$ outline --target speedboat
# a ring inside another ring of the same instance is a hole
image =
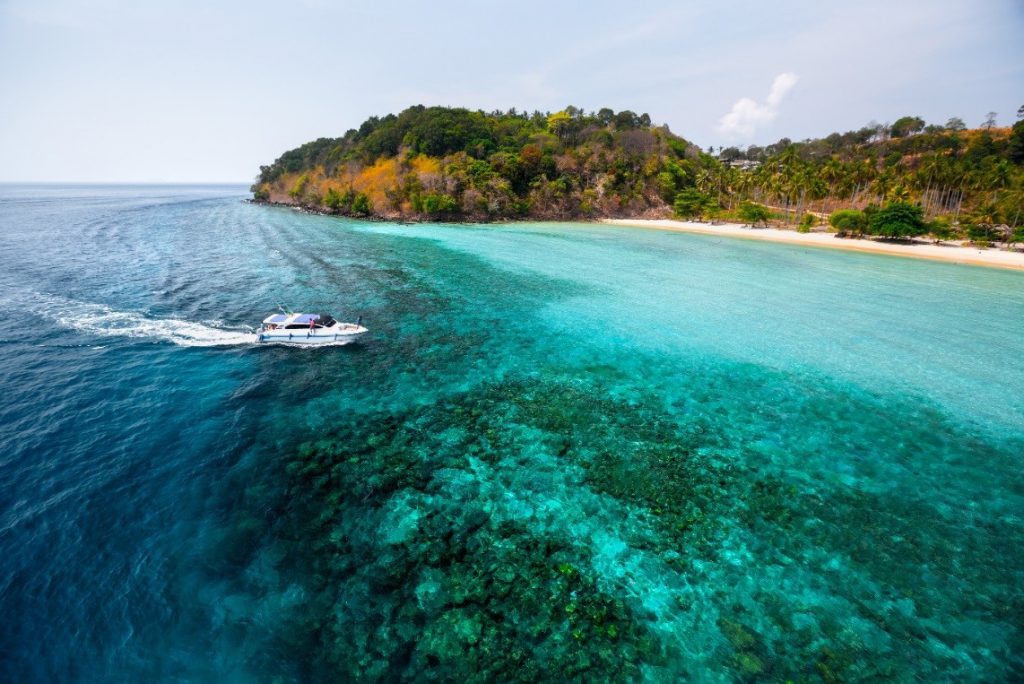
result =
[[[266,317],[257,333],[257,342],[262,343],[278,343],[300,345],[339,345],[353,342],[368,331],[361,324],[361,317],[354,323],[339,322],[329,315],[325,314],[291,313],[279,313]]]

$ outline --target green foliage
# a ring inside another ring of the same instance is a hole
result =
[[[703,215],[711,202],[711,198],[695,189],[691,188],[682,191],[676,195],[673,206],[675,215],[681,218],[688,219],[698,218]]]
[[[971,242],[978,246],[987,247],[998,238],[993,226],[986,224],[968,223],[966,226],[966,233]]]
[[[337,213],[347,213],[353,210],[353,203],[356,196],[353,190],[349,188],[339,192],[333,188],[329,188],[323,196],[323,204],[331,211]],[[363,214],[368,212],[359,212]]]
[[[563,137],[569,130],[573,119],[564,111],[560,111],[550,115],[547,120],[548,130],[553,134],[559,137]]]
[[[672,204],[674,200],[677,191],[675,178],[672,173],[665,171],[658,174],[657,178],[658,182],[658,189],[660,197],[667,203]]]
[[[885,207],[872,214],[869,224],[871,234],[890,239],[910,238],[922,235],[926,232],[927,228],[923,218],[923,212],[920,206],[898,201],[888,203]]]
[[[359,215],[369,215],[372,209],[369,197],[364,193],[360,192],[355,195],[352,201],[351,209],[352,213]]]
[[[1011,246],[1018,243],[1024,243],[1024,225],[1012,227],[1007,237],[1007,245]]]
[[[925,126],[925,121],[919,117],[913,116],[904,116],[894,122],[890,129],[890,135],[895,138],[905,137],[911,134],[921,132]]]
[[[417,210],[432,216],[436,216],[446,214],[452,214],[458,211],[459,207],[458,201],[450,195],[441,193],[429,193],[415,199],[414,206],[420,206]]]
[[[830,215],[829,220],[830,225],[834,228],[842,235],[862,235],[868,226],[868,217],[865,212],[853,209],[842,209],[834,212]]]
[[[324,195],[323,200],[324,205],[333,211],[337,211],[341,205],[341,193],[337,192],[334,188],[329,188]]]
[[[268,201],[270,198],[270,193],[269,189],[265,186],[256,186],[253,192],[253,196],[256,201]]]
[[[1007,149],[1008,158],[1012,161],[1018,164],[1024,164],[1024,119],[1015,123],[1011,130],[1011,134]]]
[[[744,201],[739,208],[739,216],[744,222],[754,226],[760,223],[766,226],[771,214],[768,209],[762,205],[748,201]]]
[[[673,210],[684,218],[716,215],[720,203],[751,224],[765,223],[761,216],[742,215],[745,202],[777,208],[789,223],[822,206],[861,208],[872,202],[920,203],[926,218],[970,215],[990,203],[1009,221],[1016,223],[1024,179],[1024,122],[1018,122],[1009,133],[1000,128],[966,131],[961,119],[950,119],[945,126],[928,125],[918,116],[901,117],[891,127],[873,126],[796,143],[785,138],[772,145],[722,148],[716,158],[662,127],[652,129],[649,115],[606,109],[591,114],[573,105],[554,113],[488,112],[456,108],[415,106],[394,115],[372,117],[339,138],[322,138],[285,153],[271,165],[261,167],[260,177],[252,189],[257,200],[287,194],[295,202],[337,213],[408,212],[478,219],[507,217],[568,218]],[[368,196],[355,203],[355,194],[328,190],[339,180],[364,188]],[[857,234],[866,228],[845,229],[839,231]],[[383,159],[380,172],[367,173]],[[424,154],[430,163],[416,162]]]
[[[302,197],[305,191],[305,189],[309,181],[309,174],[301,174],[287,193],[292,199],[298,199]]]
[[[940,217],[927,223],[927,232],[934,238],[936,242],[952,239],[955,234],[949,219]]]

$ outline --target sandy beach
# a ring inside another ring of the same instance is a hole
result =
[[[800,233],[795,231],[766,228],[751,228],[737,224],[722,224],[718,225],[663,219],[604,219],[603,223],[619,226],[628,226],[778,242],[814,247],[829,248],[905,257],[937,260],[963,264],[1019,270],[1024,270],[1024,252],[1010,252],[995,248],[981,249],[949,244],[934,245],[929,242],[919,241],[912,244],[887,242],[869,239],[842,239],[830,233]]]

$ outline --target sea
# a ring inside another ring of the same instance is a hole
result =
[[[594,224],[403,225],[306,214],[247,202],[245,186],[1,185],[0,204],[0,680],[12,682],[627,681],[674,682],[1020,681],[1024,676],[1024,273],[867,254]],[[252,329],[280,307],[361,321],[371,331],[356,344],[316,349],[253,344]]]

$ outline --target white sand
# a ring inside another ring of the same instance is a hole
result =
[[[682,232],[686,232],[796,244],[812,247],[831,248],[915,258],[939,260],[955,263],[1002,268],[1024,270],[1024,252],[1010,252],[995,248],[981,249],[946,244],[936,245],[926,242],[916,242],[912,244],[901,244],[869,239],[852,239],[838,238],[832,233],[801,233],[791,230],[782,230],[770,228],[751,228],[736,224],[722,224],[718,225],[662,219],[604,219],[603,223],[619,226],[631,226]]]

